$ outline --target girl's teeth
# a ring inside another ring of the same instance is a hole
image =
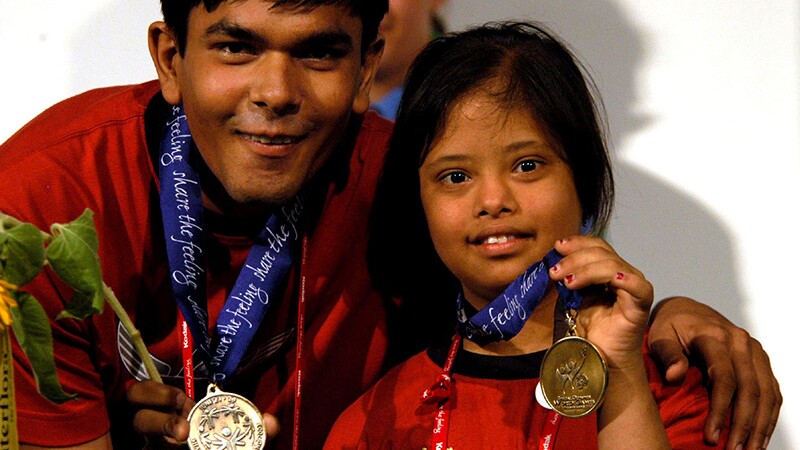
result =
[[[508,242],[509,238],[508,236],[491,236],[487,238],[485,242],[488,244],[495,244]]]

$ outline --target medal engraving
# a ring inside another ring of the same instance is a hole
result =
[[[540,381],[545,400],[555,411],[564,416],[574,418],[581,417],[591,413],[601,404],[608,384],[608,371],[606,362],[599,350],[591,342],[578,336],[567,336],[554,344],[547,352],[542,362],[540,373]]]
[[[210,385],[206,396],[196,404],[189,414],[190,433],[188,441],[189,448],[193,450],[229,449],[263,449],[267,438],[261,413],[250,401],[240,395],[223,392],[214,385]]]

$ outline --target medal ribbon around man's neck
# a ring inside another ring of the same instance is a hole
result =
[[[199,175],[192,165],[192,158],[199,157],[193,142],[182,106],[173,106],[161,141],[159,167],[160,189],[160,200],[173,295],[205,363],[212,381],[217,384],[225,382],[236,369],[265,314],[280,291],[301,242],[299,222],[304,205],[302,198],[298,196],[293,203],[273,213],[258,236],[234,285],[219,315],[213,340],[209,335],[206,290],[206,262],[203,221],[203,206]]]

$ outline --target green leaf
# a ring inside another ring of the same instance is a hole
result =
[[[67,317],[83,319],[90,315],[100,313],[104,306],[103,283],[100,262],[97,252],[98,248],[98,239],[94,225],[92,212],[87,208],[80,217],[68,224],[52,224],[51,231],[53,238],[46,250],[46,256],[56,274],[76,291],[74,297],[67,306],[66,310],[60,314],[58,318]]]
[[[0,276],[7,281],[18,286],[23,286],[32,280],[41,270],[45,261],[44,242],[42,232],[32,224],[26,223],[16,223],[7,228],[4,226],[0,227]]]
[[[104,303],[105,299],[102,292],[92,292],[88,293],[80,291],[75,291],[72,298],[64,310],[57,315],[56,320],[66,319],[65,318],[82,320],[88,316],[94,314],[98,314],[103,311]]]
[[[14,320],[12,326],[16,337],[31,364],[39,392],[46,398],[55,403],[59,404],[78,397],[74,394],[66,394],[58,381],[53,354],[52,334],[49,321],[44,310],[36,299],[26,292],[18,291],[15,295],[18,307],[10,309]]]

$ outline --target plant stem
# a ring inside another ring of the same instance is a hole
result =
[[[123,327],[129,334],[133,342],[137,352],[142,360],[150,380],[160,383],[164,383],[163,382],[142,339],[141,334],[135,326],[127,313],[122,306],[111,288],[103,282],[103,290],[106,300],[119,319]]]

